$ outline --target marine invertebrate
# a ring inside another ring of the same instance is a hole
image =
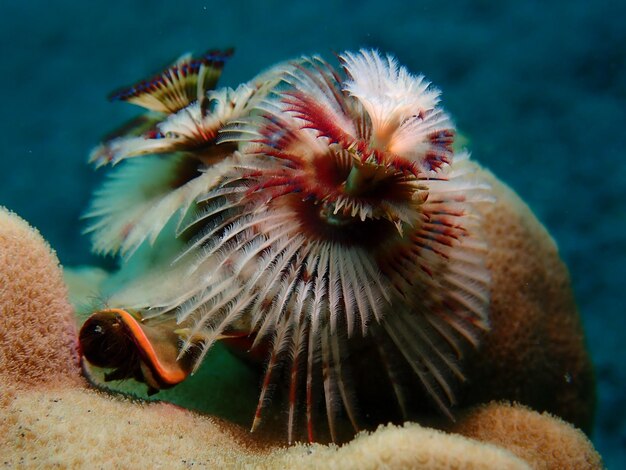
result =
[[[218,182],[198,197],[205,209],[188,223],[200,233],[178,258],[169,274],[159,273],[158,289],[136,289],[134,298],[125,294],[112,300],[113,304],[140,311],[143,320],[176,316],[182,339],[181,356],[198,347],[197,365],[216,339],[251,337],[250,350],[257,351],[270,344],[266,369],[252,430],[258,427],[282,362],[287,362],[288,440],[294,440],[301,423],[308,440],[315,439],[316,394],[323,396],[325,413],[318,419],[327,423],[330,440],[338,440],[338,409],[344,410],[355,432],[361,427],[356,409],[362,406],[369,415],[373,412],[357,392],[364,387],[352,386],[349,368],[360,368],[363,354],[375,363],[390,387],[388,400],[398,402],[373,420],[406,419],[425,406],[415,398],[418,389],[445,415],[456,400],[455,390],[464,377],[461,361],[465,352],[478,344],[481,332],[488,328],[488,276],[483,261],[485,250],[474,205],[489,200],[488,185],[478,177],[464,154],[454,157],[451,146],[454,133],[450,120],[438,105],[439,92],[420,76],[413,76],[392,57],[365,50],[340,56],[346,79],[319,57],[305,58],[281,69],[282,87],[257,107],[263,112],[234,119],[220,131],[219,145],[236,144],[240,150],[221,166]]]

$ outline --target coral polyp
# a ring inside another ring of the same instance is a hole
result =
[[[197,189],[189,192],[196,208],[179,232],[196,234],[167,268],[161,268],[110,298],[112,306],[136,311],[146,327],[159,322],[177,333],[180,359],[194,358],[196,369],[215,342],[248,339],[243,355],[265,354],[265,366],[252,431],[278,409],[273,403],[285,403],[287,440],[343,440],[361,429],[392,420],[406,420],[433,409],[450,417],[463,381],[465,356],[479,345],[483,333],[489,329],[489,275],[485,265],[486,244],[480,229],[481,218],[475,206],[490,202],[490,190],[465,153],[453,153],[454,126],[439,104],[439,93],[421,76],[413,76],[392,57],[366,50],[340,55],[340,72],[319,57],[305,57],[274,69],[252,88],[264,91],[262,100],[246,101],[249,105],[221,120],[211,145],[230,151],[216,164],[197,155],[195,146],[185,148],[183,153],[200,162]],[[156,126],[162,131],[203,106],[197,100]],[[135,246],[156,230],[136,224]],[[171,217],[173,210],[158,209],[155,218]],[[179,152],[178,143],[158,151]],[[109,197],[104,193],[97,201],[104,207]],[[120,217],[111,211],[101,221]],[[228,92],[217,90],[208,96],[220,96]]]

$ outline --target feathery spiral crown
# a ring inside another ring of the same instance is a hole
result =
[[[180,355],[200,345],[197,365],[215,341],[242,333],[252,336],[252,350],[270,342],[269,356],[252,429],[259,425],[280,370],[287,366],[288,440],[297,438],[298,423],[304,421],[309,441],[314,439],[317,383],[321,386],[330,438],[336,440],[340,410],[344,410],[355,431],[359,429],[359,392],[353,384],[349,370],[364,349],[377,356],[403,416],[409,416],[410,398],[397,370],[407,371],[442,412],[450,414],[458,383],[463,380],[461,358],[469,345],[478,345],[480,333],[488,328],[489,277],[484,264],[485,247],[473,206],[489,199],[489,187],[481,181],[465,155],[452,155],[453,127],[447,115],[438,107],[439,93],[421,76],[414,77],[391,56],[382,57],[375,51],[364,50],[339,56],[346,79],[319,57],[309,57],[272,69],[264,97],[220,127],[216,145],[238,147],[216,166],[207,167],[197,179],[203,189],[194,192],[199,210],[188,223],[198,234],[167,272],[158,272],[159,283],[176,285],[167,289],[129,290],[112,299],[123,307],[141,310],[146,318],[176,315],[184,341]],[[305,418],[297,419],[302,406]]]

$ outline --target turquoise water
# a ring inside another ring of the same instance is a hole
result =
[[[570,270],[589,338],[599,382],[599,406],[594,441],[610,468],[626,460],[626,371],[623,366],[626,294],[622,286],[626,254],[626,132],[626,49],[626,2],[460,1],[376,2],[372,1],[264,2],[133,2],[60,2],[2,2],[0,36],[3,53],[0,94],[3,106],[0,163],[0,201],[40,229],[66,265],[115,263],[91,256],[80,217],[103,174],[86,165],[87,154],[103,135],[137,112],[131,105],[107,103],[106,95],[120,85],[131,84],[187,50],[201,52],[208,48],[234,46],[237,53],[227,66],[222,84],[235,86],[269,65],[305,53],[319,52],[325,54],[367,46],[394,53],[411,71],[422,72],[443,91],[443,104],[469,139],[473,156],[518,191],[552,233]]]

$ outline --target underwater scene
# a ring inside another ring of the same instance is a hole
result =
[[[6,424],[5,467],[89,465],[107,441],[97,432],[87,441],[76,431],[107,416],[124,424],[126,433],[171,434],[166,441],[153,440],[143,459],[163,450],[165,466],[301,467],[368,468],[415,465],[414,451],[436,468],[447,468],[446,452],[475,458],[479,468],[622,468],[626,463],[626,378],[625,359],[626,173],[626,1],[385,1],[81,2],[62,0],[55,2],[3,2],[0,29],[3,57],[0,93],[3,105],[0,170],[0,243],[0,392],[0,411]],[[142,442],[134,435],[108,462],[114,466],[139,465],[131,450]],[[36,229],[57,255],[64,272],[57,280],[49,252],[15,214]],[[62,452],[53,443],[29,454],[29,444],[68,441]],[[135,400],[175,402],[177,407],[139,405]],[[366,467],[357,460],[366,447],[372,454]],[[71,305],[53,298],[67,287]],[[186,439],[207,442],[202,454]],[[13,418],[31,410],[33,422]]]

